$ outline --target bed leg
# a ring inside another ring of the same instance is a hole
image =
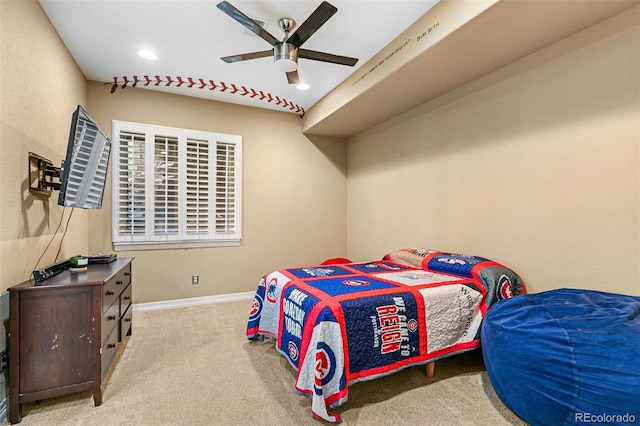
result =
[[[425,370],[426,375],[428,378],[432,378],[434,376],[435,368],[435,361],[427,364],[426,365],[426,372]]]

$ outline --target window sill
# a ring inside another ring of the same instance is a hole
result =
[[[113,242],[114,250],[115,251],[157,250],[178,249],[200,248],[221,247],[235,247],[240,246],[240,239],[229,239],[225,240],[200,241],[152,242]]]

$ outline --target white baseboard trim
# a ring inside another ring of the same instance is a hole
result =
[[[149,302],[133,304],[133,312],[139,312],[150,311],[168,309],[201,305],[206,304],[227,302],[253,299],[255,292],[247,292],[243,293],[239,293],[220,295],[197,297],[192,298],[171,300],[156,302]]]

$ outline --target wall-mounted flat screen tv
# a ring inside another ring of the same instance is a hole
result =
[[[73,114],[65,159],[62,163],[60,175],[60,188],[58,204],[62,206],[75,207],[86,209],[101,209],[111,149],[111,141],[82,107],[79,105]]]

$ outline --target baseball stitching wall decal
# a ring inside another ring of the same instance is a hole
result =
[[[119,88],[124,89],[130,85],[135,88],[139,85],[146,86],[152,85],[158,87],[161,83],[165,86],[194,88],[199,89],[217,90],[221,92],[243,96],[247,96],[269,103],[280,106],[285,109],[303,116],[305,112],[304,108],[281,97],[252,88],[248,88],[243,85],[230,84],[223,82],[214,82],[213,80],[195,79],[188,77],[186,80],[179,76],[174,78],[166,75],[164,80],[157,75],[153,79],[146,75],[140,78],[134,74],[133,79],[127,76],[123,76],[121,82],[114,76],[111,91],[112,94]]]

